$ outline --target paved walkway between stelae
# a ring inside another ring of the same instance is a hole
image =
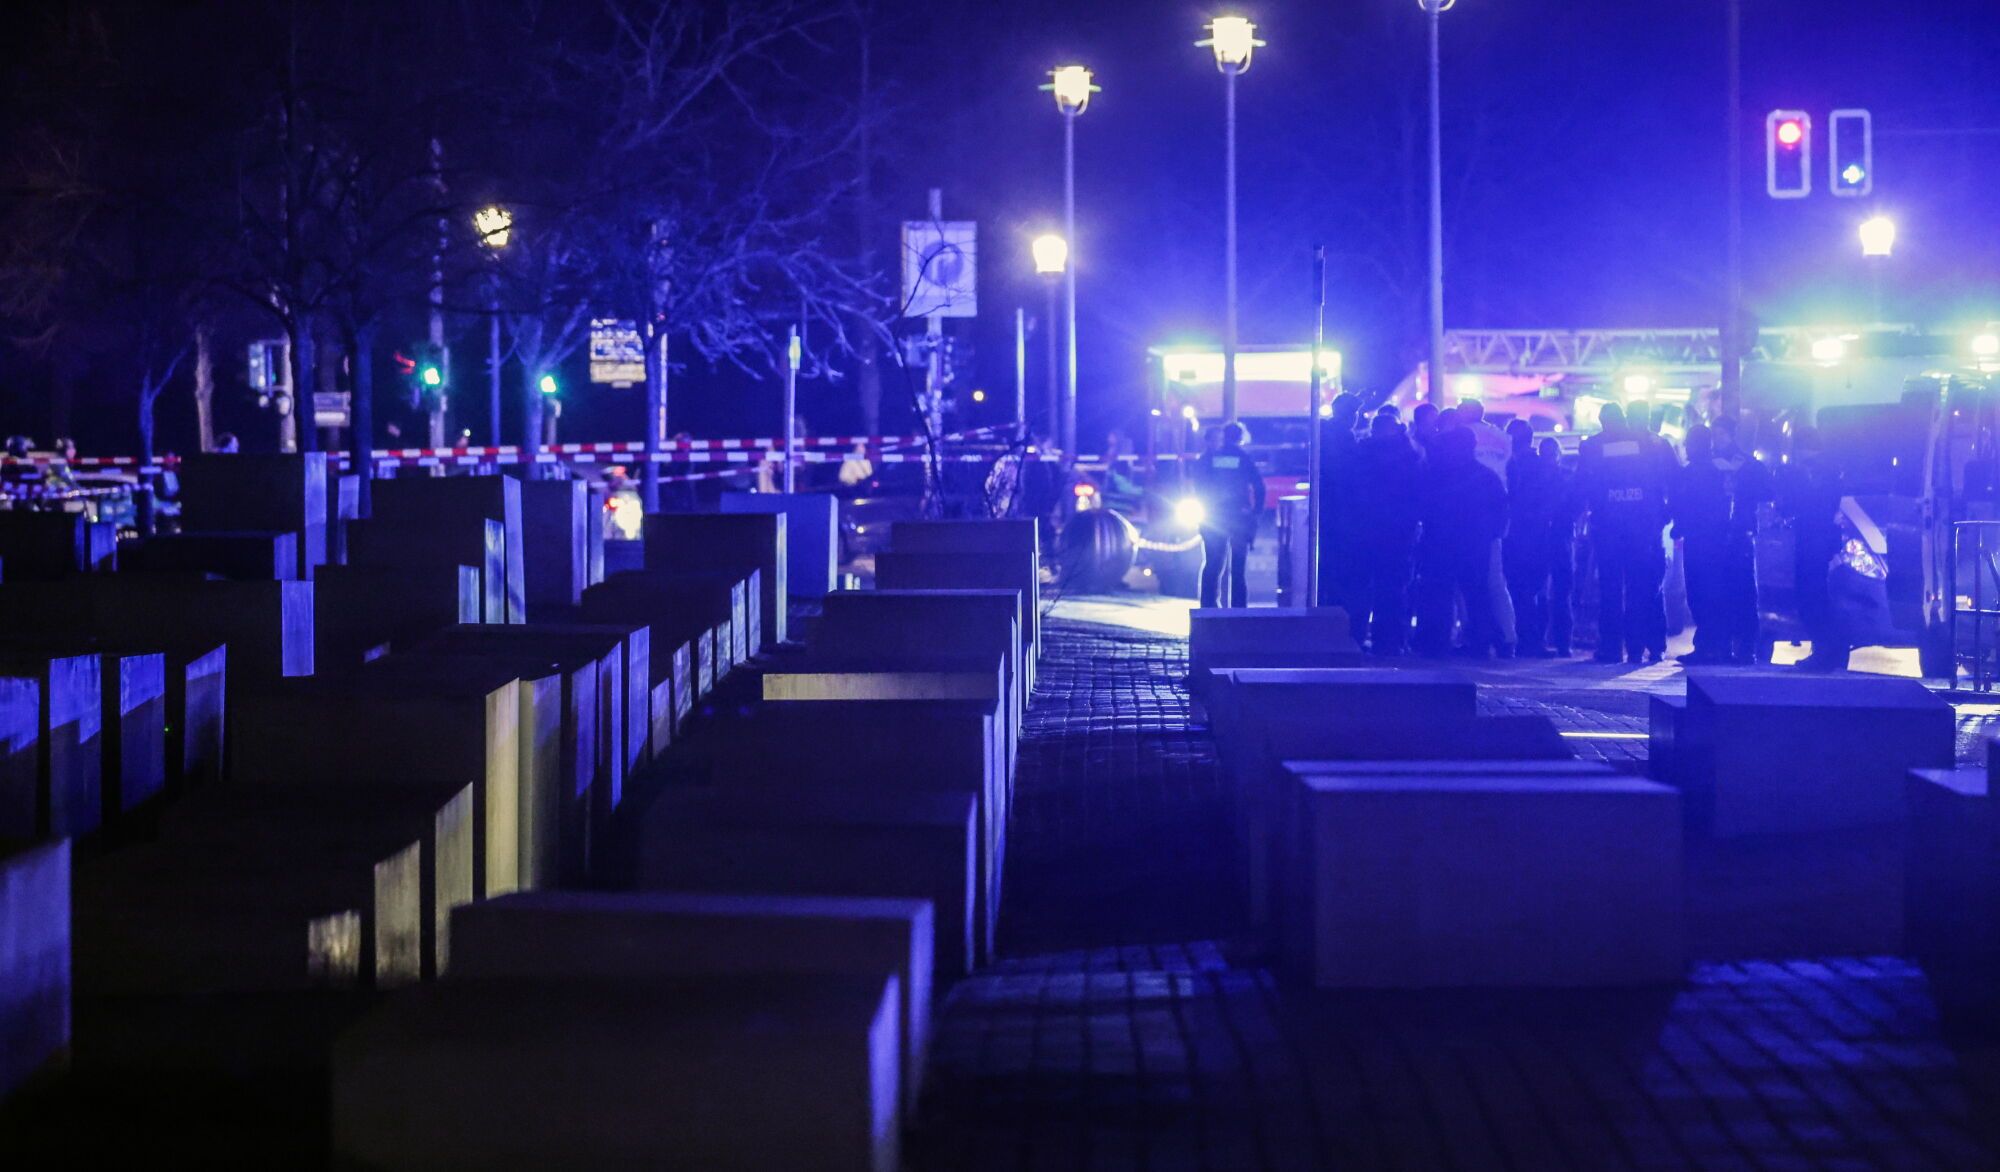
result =
[[[916,1169],[1310,1169],[1995,1168],[2000,1119],[2000,1045],[1963,1039],[1945,1024],[1924,973],[1904,959],[1878,951],[1818,947],[1850,930],[1866,940],[1869,914],[1846,910],[1842,879],[1894,859],[1891,843],[1865,839],[1813,843],[1794,858],[1695,853],[1690,860],[1690,928],[1697,959],[1680,987],[1642,992],[1318,995],[1292,986],[1241,953],[1224,798],[1209,737],[1192,714],[1184,686],[1185,652],[1172,603],[1089,599],[1059,603],[1046,626],[1047,652],[1023,747],[998,964],[955,987],[941,1013],[932,1078],[910,1157]],[[1670,668],[1623,671],[1578,663],[1478,670],[1487,710],[1547,712],[1585,754],[1643,768],[1644,691],[1675,686]],[[1773,931],[1743,931],[1743,918],[1786,921]]]

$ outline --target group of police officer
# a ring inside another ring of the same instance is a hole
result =
[[[1421,404],[1406,422],[1394,404],[1364,415],[1358,397],[1337,396],[1323,434],[1321,600],[1348,609],[1357,639],[1378,655],[1571,656],[1572,600],[1580,566],[1596,568],[1598,662],[1656,663],[1666,656],[1668,625],[1664,594],[1668,539],[1679,540],[1695,637],[1686,663],[1754,663],[1760,647],[1755,557],[1757,506],[1776,497],[1770,470],[1739,442],[1732,420],[1690,426],[1680,453],[1660,432],[1664,417],[1607,405],[1572,465],[1552,438],[1537,439],[1524,419],[1496,428],[1475,399],[1447,409]],[[1212,430],[1192,478],[1206,509],[1201,606],[1217,606],[1226,573],[1234,605],[1244,605],[1244,557],[1265,502],[1265,488],[1239,423]]]

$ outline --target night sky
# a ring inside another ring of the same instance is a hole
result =
[[[981,223],[983,316],[968,330],[996,419],[1011,400],[1013,308],[1044,303],[1027,258],[1027,239],[1060,223],[1060,119],[1037,85],[1055,63],[1089,64],[1104,87],[1078,125],[1081,407],[1086,437],[1135,420],[1143,407],[1148,345],[1218,339],[1222,313],[1222,79],[1197,41],[1217,8],[1199,4],[882,0],[873,6],[877,99],[888,113],[874,175],[876,249],[893,261],[896,220],[922,216],[926,188],[943,187],[946,217]],[[1454,326],[1711,326],[1719,319],[1723,208],[1723,2],[1586,4],[1570,0],[1463,0],[1444,17],[1447,321]],[[2000,3],[1970,0],[1746,0],[1744,169],[1749,309],[1765,324],[1811,324],[1868,317],[1874,275],[1863,267],[1853,228],[1871,210],[1890,212],[1902,227],[1895,257],[1883,269],[1884,317],[1944,327],[2000,316]],[[1242,341],[1297,343],[1309,336],[1311,247],[1330,250],[1329,339],[1347,354],[1350,384],[1380,394],[1408,372],[1422,350],[1424,18],[1415,0],[1268,2],[1240,6],[1269,42],[1240,83]],[[1802,107],[1822,126],[1834,106],[1871,108],[1877,128],[1875,198],[1778,204],[1764,198],[1761,135],[1766,111]],[[776,388],[694,361],[674,382],[674,427],[708,435],[761,434],[776,426]],[[605,392],[573,404],[564,427],[592,439],[637,436],[636,392]],[[0,362],[0,414],[13,429],[35,429],[37,374],[13,355]],[[858,424],[851,383],[807,380],[801,404],[820,432]],[[846,101],[858,88],[858,42],[834,36],[814,70],[830,98]],[[163,399],[163,436],[184,446],[187,411],[178,392]],[[223,40],[189,71],[225,69],[231,54],[258,50]],[[105,429],[85,450],[129,446],[120,408]],[[1031,347],[1031,403],[1042,382],[1039,342]],[[218,6],[182,5],[190,20],[217,19]],[[60,4],[15,8],[14,25]],[[885,427],[907,426],[894,393]],[[35,50],[16,39],[0,65]]]

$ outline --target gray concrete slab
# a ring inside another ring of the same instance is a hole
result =
[[[838,499],[831,493],[758,493],[724,492],[719,505],[723,514],[781,512],[786,518],[786,593],[794,597],[812,599],[822,597],[837,587],[839,550]]]
[[[32,794],[12,793],[6,803],[7,826],[0,827],[0,835],[22,839],[78,836],[92,833],[103,823],[103,689],[100,658],[89,651],[75,654],[0,644],[0,679],[18,681],[5,687],[11,702],[24,704],[31,693],[22,683],[31,683],[36,708],[34,780]]]
[[[676,573],[722,573],[746,580],[753,570],[762,572],[759,582],[762,638],[750,652],[757,655],[773,644],[788,641],[788,515],[782,512],[766,514],[721,514],[661,513],[644,518],[645,567]]]
[[[577,606],[583,589],[590,585],[588,527],[597,518],[590,513],[587,486],[583,480],[520,480],[522,519],[524,587],[530,617],[536,617],[538,608]]]
[[[670,977],[784,974],[894,975],[897,979],[903,1049],[901,1073],[905,1110],[914,1111],[920,1093],[930,1034],[934,914],[924,900],[840,897],[643,893],[546,892],[513,895],[458,909],[454,918],[453,980]]]
[[[479,574],[480,622],[497,623],[509,622],[506,529],[502,521],[474,518],[452,525],[406,518],[390,519],[378,518],[352,522],[346,535],[349,566],[402,569],[474,566]]]
[[[725,789],[758,789],[788,796],[799,793],[822,795],[945,792],[973,795],[978,800],[980,881],[974,895],[975,948],[982,963],[994,955],[1006,856],[1007,783],[1003,717],[992,701],[768,701],[715,748],[714,784]]]
[[[72,981],[71,854],[67,839],[0,850],[0,1101],[41,1071],[64,1060],[71,1040]]]
[[[354,670],[378,655],[382,647],[408,647],[442,628],[456,624],[481,622],[485,608],[481,591],[481,571],[477,566],[440,563],[405,565],[351,565],[322,567],[314,583],[315,666],[323,672]]]
[[[892,1172],[899,1166],[898,1037],[895,980],[816,975],[561,982],[451,982],[411,991],[392,1000],[339,1041],[332,1063],[332,1127],[336,1161],[377,1169],[632,1168],[671,1166],[727,1172],[801,1171]]]
[[[976,801],[971,795],[942,793],[878,794],[799,794],[785,802],[771,802],[768,793],[722,787],[681,787],[664,790],[645,813],[639,836],[639,886],[643,889],[687,892],[916,898],[932,902],[937,918],[935,972],[942,981],[970,972],[976,955],[974,918],[979,832]]]
[[[1954,762],[1953,715],[1950,706],[1915,681],[1873,677],[1782,676],[1695,672],[1689,675],[1687,710],[1681,724],[1683,783],[1694,794],[1702,828],[1718,837],[1811,832],[1902,821],[1906,779],[1911,768],[1947,768]]]
[[[401,526],[428,528],[436,532],[481,533],[483,520],[501,523],[504,570],[504,619],[488,615],[488,621],[522,622],[526,620],[524,537],[522,525],[521,480],[499,475],[472,476],[405,476],[378,480],[372,485],[373,520]]]
[[[7,582],[60,581],[82,574],[107,573],[117,568],[116,527],[108,523],[94,522],[81,512],[12,509],[0,510],[0,563],[4,563]]]
[[[205,573],[238,580],[293,580],[299,577],[298,532],[290,531],[185,532],[129,542],[119,553],[120,572]]]
[[[1041,646],[1041,613],[1038,563],[1030,552],[913,552],[893,547],[876,555],[876,586],[885,590],[978,589],[1010,589],[1020,592],[1023,620],[1031,650],[1022,667],[1031,691]]]
[[[1388,776],[1318,775],[1301,770],[1303,868],[1286,894],[1284,937],[1289,959],[1301,975],[1319,988],[1384,989],[1491,987],[1586,987],[1670,984],[1684,976],[1679,792],[1635,778],[1592,776],[1564,777],[1451,773]]]
[[[191,531],[288,530],[299,533],[297,578],[307,579],[328,559],[327,530],[329,477],[326,453],[297,454],[191,454],[182,457],[176,469],[183,527]]]

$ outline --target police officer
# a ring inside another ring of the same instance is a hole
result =
[[[1523,419],[1514,419],[1505,428],[1513,452],[1505,470],[1508,493],[1508,529],[1501,548],[1506,585],[1515,610],[1518,636],[1517,655],[1545,658],[1549,653],[1544,641],[1548,629],[1552,518],[1557,506],[1556,494],[1561,490],[1556,469],[1535,456],[1531,426]]]
[[[1196,462],[1192,474],[1194,490],[1204,506],[1205,517],[1200,531],[1205,549],[1200,588],[1200,605],[1204,608],[1216,608],[1226,560],[1230,587],[1230,607],[1247,607],[1247,560],[1249,546],[1254,539],[1258,518],[1265,506],[1266,489],[1260,469],[1244,449],[1250,434],[1241,422],[1232,422],[1221,428],[1220,446],[1205,452]]]
[[[1799,616],[1812,646],[1812,653],[1797,666],[1806,671],[1847,671],[1852,646],[1850,638],[1830,594],[1829,568],[1842,546],[1842,534],[1837,519],[1844,491],[1841,477],[1816,428],[1802,425],[1792,430],[1792,459],[1779,471],[1779,510],[1791,523],[1794,540],[1794,576],[1797,590]]]
[[[1761,621],[1758,609],[1754,560],[1757,506],[1773,497],[1772,479],[1762,463],[1738,445],[1733,420],[1721,419],[1711,428],[1691,428],[1686,442],[1688,462],[1677,480],[1673,509],[1676,535],[1682,540],[1690,608],[1696,624],[1694,651],[1681,661],[1695,664],[1755,662]]]
[[[1559,443],[1551,438],[1541,440],[1536,454],[1548,470],[1553,488],[1553,506],[1548,533],[1550,580],[1548,607],[1547,645],[1554,656],[1566,659],[1572,655],[1571,643],[1576,556],[1575,529],[1584,507],[1573,469],[1564,466]]]
[[[1671,466],[1671,452],[1642,428],[1629,427],[1621,406],[1608,403],[1600,414],[1601,432],[1582,441],[1578,475],[1590,517],[1589,534],[1598,576],[1599,598],[1597,663],[1616,663],[1621,657],[1634,664],[1658,659],[1658,644],[1665,632],[1653,630],[1665,571],[1662,532],[1666,522],[1665,493]],[[1663,612],[1656,620],[1664,627]]]

